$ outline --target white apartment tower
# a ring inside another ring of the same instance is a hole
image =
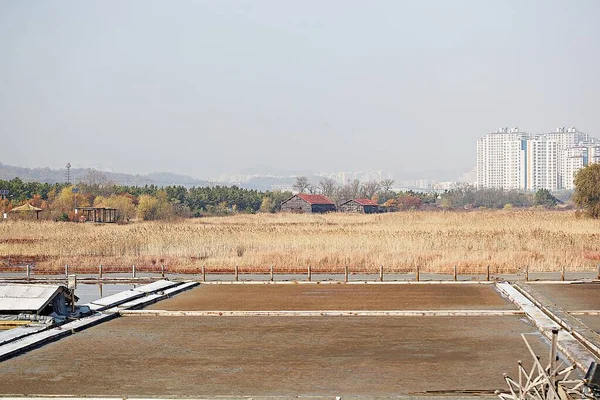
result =
[[[524,173],[525,163],[525,155],[522,144],[528,135],[524,132],[520,132],[518,128],[503,128],[495,132],[489,134],[477,140],[477,186],[481,187],[515,189],[525,189],[525,177]]]
[[[600,142],[586,134],[578,131],[574,128],[560,128],[553,132],[532,135],[524,132],[520,132],[518,128],[503,128],[495,132],[491,133],[477,140],[477,186],[481,188],[496,188],[530,190],[546,189],[550,190],[565,189],[574,189],[573,179],[578,170],[592,163],[600,163]]]
[[[525,176],[525,182],[524,189],[531,190],[545,189],[552,190],[558,189],[558,181],[557,152],[558,146],[557,142],[540,138],[533,138],[525,141],[525,157],[526,161]]]

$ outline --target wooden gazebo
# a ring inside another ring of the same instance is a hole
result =
[[[76,213],[80,213],[85,222],[106,223],[115,223],[117,219],[117,209],[113,208],[99,207],[85,207],[76,209]]]
[[[12,209],[11,208],[10,212],[15,213],[19,213],[25,215],[32,215],[35,211],[36,215],[36,219],[39,219],[39,214],[42,210],[42,209],[31,205],[31,204],[27,203],[23,205]]]

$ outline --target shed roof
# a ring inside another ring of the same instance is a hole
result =
[[[378,206],[378,203],[370,199],[364,198],[357,198],[359,199],[354,199],[354,201],[364,206]]]
[[[42,211],[42,209],[31,205],[32,204],[27,203],[21,206],[17,207],[16,207],[11,210],[11,212],[19,212],[38,211]]]
[[[312,205],[317,204],[322,205],[320,204],[327,205],[334,205],[334,203],[329,199],[326,196],[318,194],[307,194],[301,193],[296,195],[298,196],[298,197]]]
[[[0,283],[0,313],[4,311],[9,312],[33,312],[39,314],[60,292],[69,293],[68,289],[64,286],[58,285],[28,284],[16,284]]]
[[[348,200],[341,204],[343,205],[347,204],[351,202],[355,202],[363,206],[378,206],[378,203],[370,199],[362,198],[357,198],[359,199],[354,199]]]

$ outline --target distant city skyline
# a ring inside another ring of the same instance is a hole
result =
[[[478,139],[477,144],[477,186],[481,188],[496,188],[524,190],[534,190],[545,189],[553,191],[574,189],[574,179],[577,172],[588,165],[600,162],[600,140],[572,126],[567,128],[561,126],[555,130],[538,133],[530,133],[522,131],[518,127],[508,128],[501,128]]]

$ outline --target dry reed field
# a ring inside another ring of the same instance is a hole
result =
[[[265,272],[273,265],[277,272],[303,271],[310,265],[315,272],[340,271],[347,265],[354,271],[375,272],[382,264],[386,271],[408,272],[419,266],[423,272],[449,273],[456,264],[461,273],[479,273],[489,265],[496,274],[519,271],[528,265],[531,271],[557,271],[564,267],[569,271],[592,271],[600,261],[600,221],[576,217],[573,211],[515,210],[487,211],[478,210],[467,212],[418,211],[371,215],[353,215],[334,213],[324,215],[278,214],[263,214],[193,219],[170,222],[139,222],[126,225],[104,225],[27,221],[11,221],[0,223],[0,269],[24,263],[33,263],[36,270],[62,271],[66,263],[74,268],[95,270],[100,263],[106,271],[135,265],[141,268],[164,264],[167,271],[194,272],[204,266],[212,272],[229,271],[238,265],[241,272]]]

